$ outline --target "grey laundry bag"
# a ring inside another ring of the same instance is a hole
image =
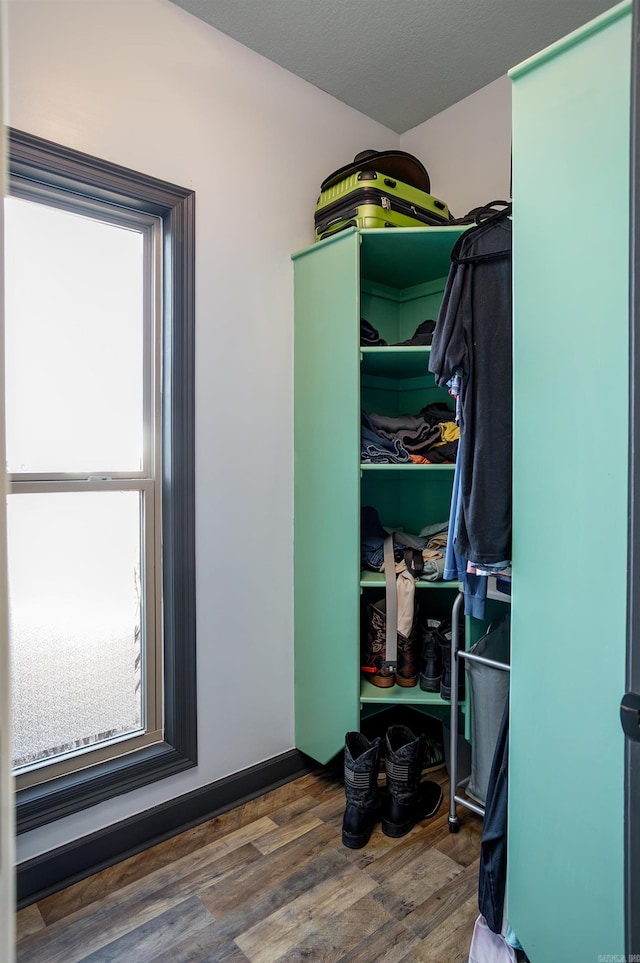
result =
[[[466,789],[467,793],[485,806],[490,772],[505,704],[509,690],[509,672],[466,660],[465,665],[470,695],[471,711],[471,774]],[[487,631],[469,650],[473,654],[509,665],[510,643],[510,617],[506,615],[491,623]]]

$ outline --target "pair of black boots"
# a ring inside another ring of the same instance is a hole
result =
[[[406,835],[419,820],[432,816],[437,812],[443,798],[441,786],[431,781],[421,782],[426,736],[417,736],[405,725],[393,725],[388,728],[385,735],[385,757],[386,787],[378,788],[378,773],[382,745],[379,736],[370,741],[359,732],[346,733],[344,759],[344,774],[346,801],[342,830],[342,842],[347,848],[358,849],[368,844],[375,821],[381,820],[382,831],[387,836],[396,838]]]

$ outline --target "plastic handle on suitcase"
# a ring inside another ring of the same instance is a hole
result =
[[[344,221],[352,218],[356,218],[358,214],[357,208],[353,208],[338,215],[322,223],[318,224],[317,229],[320,234],[331,230],[334,225],[340,224]]]
[[[338,222],[331,228],[319,234],[319,240],[323,240],[351,227],[358,227],[358,224],[356,220],[349,220],[345,222]]]

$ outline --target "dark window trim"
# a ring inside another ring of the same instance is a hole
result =
[[[195,582],[194,443],[194,291],[195,197],[194,192],[11,128],[8,132],[9,154],[9,177],[16,175],[46,185],[71,191],[129,208],[150,212],[162,218],[164,241],[163,336],[163,451],[162,482],[164,669],[164,742],[16,793],[16,831],[22,833],[197,765]]]

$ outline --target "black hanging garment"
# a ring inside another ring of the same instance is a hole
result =
[[[451,267],[434,335],[429,366],[440,386],[445,386],[456,374],[461,377],[460,410],[460,512],[455,546],[457,553],[479,566],[498,566],[511,561],[512,377],[512,323],[511,224],[509,207],[466,231],[454,246]]]
[[[478,902],[480,912],[485,918],[490,929],[497,934],[501,934],[506,886],[507,860],[507,818],[509,706],[507,699],[504,710],[489,779],[481,843]]]

